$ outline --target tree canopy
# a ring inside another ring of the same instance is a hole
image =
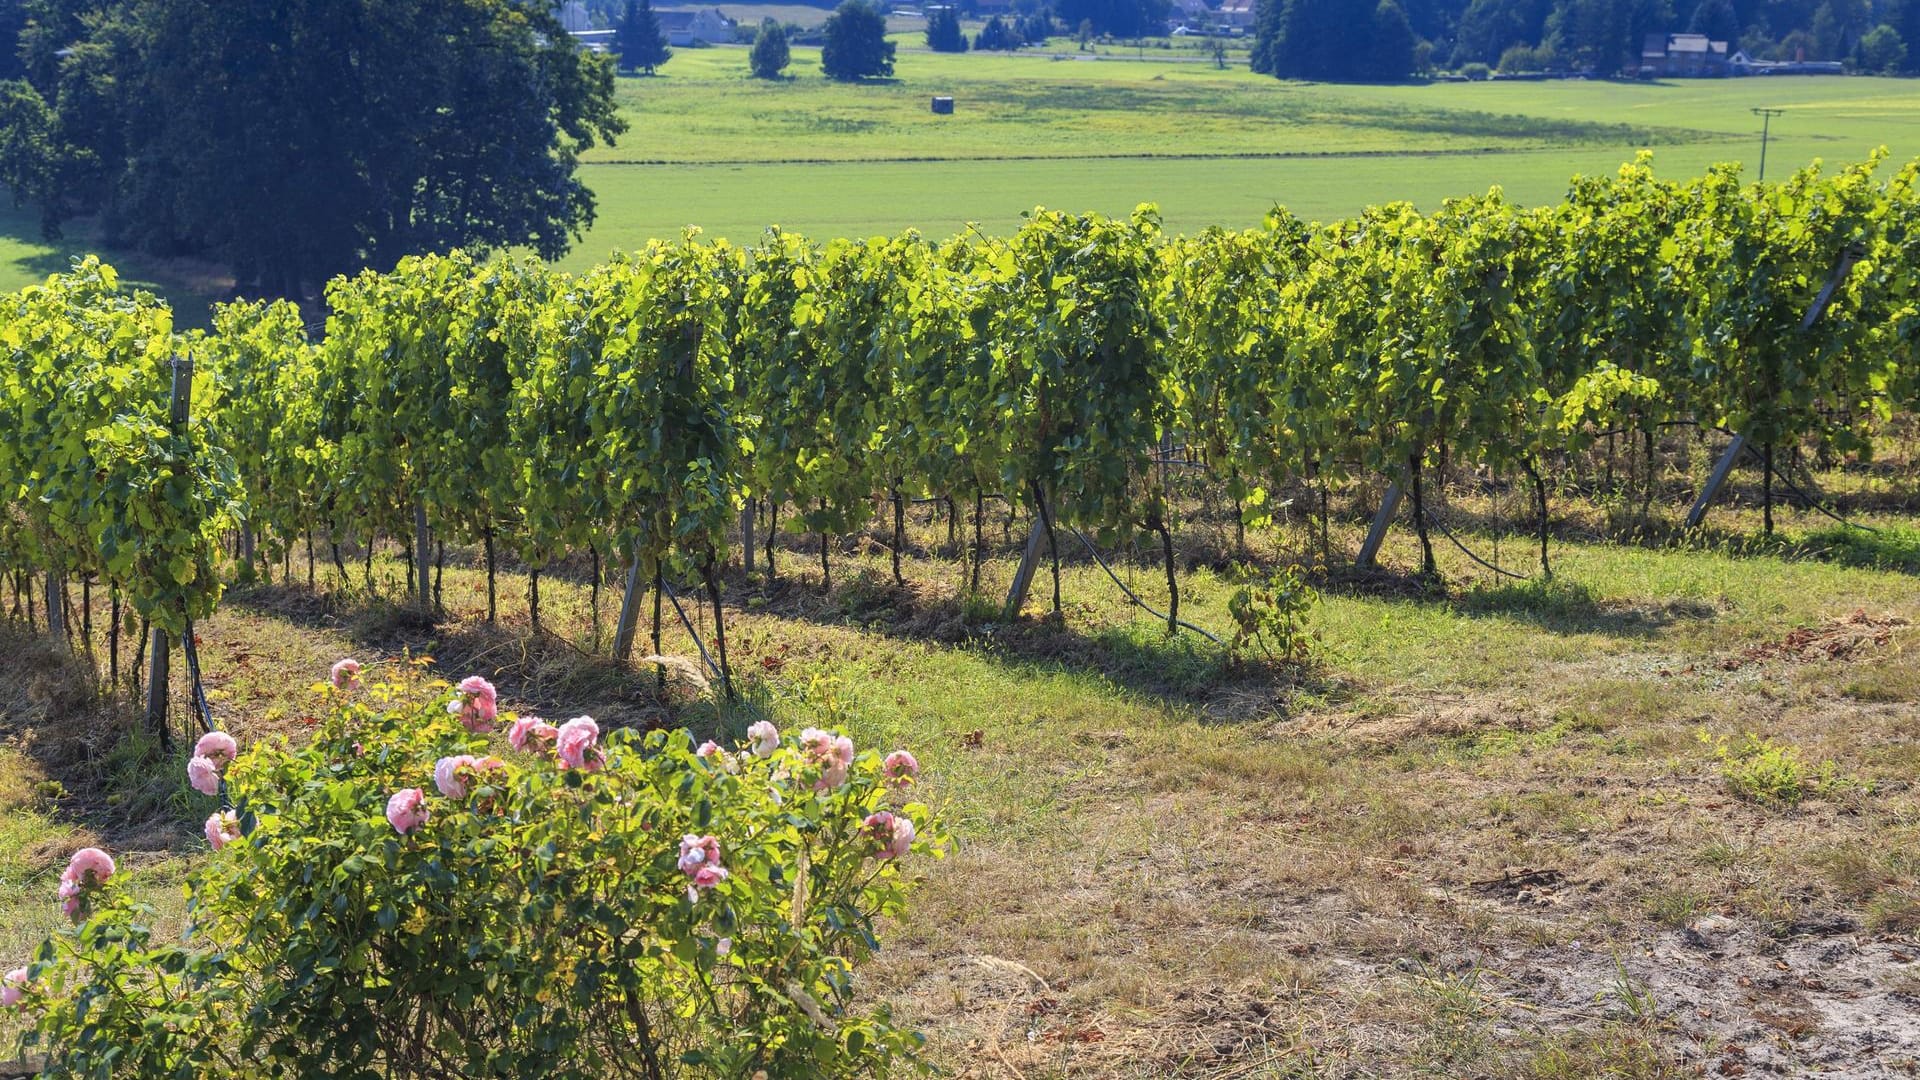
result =
[[[821,60],[823,70],[829,78],[842,81],[892,76],[896,45],[886,40],[885,15],[868,0],[845,0],[825,22],[823,27],[824,41]]]
[[[620,68],[624,71],[642,70],[649,76],[672,56],[649,0],[625,0],[624,11],[616,32],[616,42]]]
[[[0,132],[27,132],[31,138],[0,139],[0,173],[39,208],[50,229],[76,215],[98,212],[109,241],[163,254],[195,254],[227,263],[243,290],[298,297],[326,278],[434,249],[524,246],[551,258],[562,254],[594,219],[594,195],[574,176],[579,152],[619,135],[610,62],[578,50],[547,5],[525,0],[385,0],[376,7],[344,0],[114,0],[88,11],[74,0],[30,0],[20,55],[31,81],[0,96]]]
[[[925,38],[928,49],[937,52],[955,53],[966,52],[968,45],[967,39],[961,27],[958,14],[950,5],[933,11],[928,17]]]
[[[755,77],[766,79],[779,79],[790,62],[790,50],[787,35],[783,25],[773,18],[766,18],[762,22],[749,56],[750,70]]]

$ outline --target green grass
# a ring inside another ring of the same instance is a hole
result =
[[[562,264],[575,270],[690,225],[737,242],[750,242],[772,223],[819,238],[893,233],[910,228],[941,238],[974,223],[1004,233],[1035,205],[1123,214],[1142,202],[1157,203],[1170,231],[1252,226],[1276,203],[1321,221],[1398,198],[1424,205],[1498,185],[1524,204],[1555,200],[1573,174],[1611,171],[1641,148],[1652,148],[1664,174],[1690,177],[1717,160],[1757,161],[1754,105],[1782,106],[1768,160],[1772,176],[1811,160],[1854,161],[1884,143],[1900,160],[1920,153],[1920,81],[1871,78],[1783,78],[1663,83],[1570,82],[1347,86],[1286,83],[1168,52],[1108,47],[1088,58],[1063,38],[1052,52],[946,55],[915,50],[917,35],[903,32],[895,79],[860,85],[836,85],[819,76],[817,48],[795,48],[790,80],[770,84],[747,77],[745,48],[680,49],[657,77],[623,77],[617,96],[633,127],[616,145],[590,151],[582,174],[599,198],[599,218]],[[67,257],[96,243],[83,223],[61,244],[43,243],[32,212],[0,211],[0,288],[14,288],[64,267]],[[178,301],[186,323],[227,287],[216,270],[107,252],[133,279],[157,282]],[[935,93],[957,98],[956,114],[936,118],[927,105]]]
[[[1555,542],[1556,584],[1502,584],[1443,547],[1444,592],[1402,581],[1330,581],[1310,624],[1320,635],[1319,666],[1304,679],[1229,666],[1218,649],[1189,634],[1172,640],[1087,562],[1064,567],[1065,621],[959,625],[958,563],[924,553],[908,561],[909,590],[894,590],[883,551],[834,556],[835,594],[819,595],[816,557],[804,548],[782,554],[782,590],[729,577],[729,647],[755,701],[782,725],[843,724],[862,747],[912,746],[961,844],[953,859],[930,866],[914,913],[882,932],[887,947],[859,984],[930,1035],[933,1058],[948,1069],[1049,1076],[1265,1075],[1314,1058],[1361,1057],[1384,1075],[1665,1075],[1686,1040],[1619,1008],[1560,1007],[1539,988],[1579,977],[1596,993],[1661,971],[1617,972],[1613,956],[1650,957],[1685,920],[1710,911],[1773,932],[1830,911],[1897,933],[1916,925],[1911,730],[1910,635],[1846,662],[1719,667],[1719,659],[1857,607],[1920,619],[1910,573],[1805,555],[1820,518],[1784,510],[1775,548],[1648,548],[1575,540]],[[460,549],[446,574],[447,621],[428,630],[380,605],[277,588],[236,592],[200,630],[214,711],[245,740],[301,731],[311,684],[335,657],[430,652],[450,674],[492,674],[515,707],[639,720],[632,680],[552,639],[528,643],[521,577],[502,576],[503,627],[483,628],[484,580]],[[57,915],[46,894],[67,851],[96,833],[120,847],[82,775],[69,799],[36,796],[49,767],[29,739],[0,757],[0,866],[0,963],[16,962]],[[1808,790],[1798,805],[1728,798],[1722,760],[1696,732],[1753,730],[1764,716],[1767,735],[1859,780],[1844,791]],[[205,803],[97,754],[89,773],[183,827],[171,843],[144,842],[133,881],[156,900],[176,896]],[[548,630],[590,650],[587,590],[557,572],[542,580]],[[1181,575],[1183,617],[1220,633],[1233,582],[1204,568]],[[29,669],[0,680],[0,731],[43,725]],[[1516,867],[1561,875],[1542,904],[1484,889]],[[1151,603],[1164,599],[1159,567],[1118,558],[1114,569]],[[1694,1001],[1657,982],[1660,1016],[1740,1007],[1735,997]],[[985,592],[1004,592],[1021,535],[1017,528],[986,564]],[[1181,531],[1181,551],[1198,555],[1220,524],[1194,514]],[[1251,531],[1256,558],[1269,559],[1300,539],[1286,529]],[[1412,536],[1396,529],[1384,558],[1403,572],[1417,563]],[[931,552],[946,530],[915,511],[913,548]],[[399,571],[388,551],[374,568],[394,593]],[[1730,505],[1717,520],[1747,530],[1752,512]],[[690,653],[686,636],[670,626],[665,652]],[[1334,530],[1350,551],[1362,513]],[[1508,537],[1501,559],[1525,558],[1528,542]],[[1028,614],[1048,607],[1043,573]],[[1461,534],[1491,556],[1491,535]],[[682,715],[710,726],[706,707]]]

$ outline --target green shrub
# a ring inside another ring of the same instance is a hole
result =
[[[945,839],[924,805],[906,800],[916,766],[907,755],[854,754],[850,740],[813,729],[786,741],[757,723],[743,748],[694,747],[688,734],[614,732],[603,740],[586,717],[558,727],[494,712],[490,687],[473,679],[456,689],[400,671],[363,688],[347,673],[348,690],[317,687],[325,715],[306,744],[260,743],[222,768],[238,815],[208,821],[216,851],[189,879],[189,930],[179,944],[156,941],[151,911],[130,901],[110,879],[81,888],[75,926],[50,936],[25,974],[24,1007],[37,1018],[22,1047],[47,1051],[52,1076],[836,1076],[880,1073],[914,1057],[920,1038],[891,1024],[886,1008],[856,1001],[853,967],[877,947],[875,919],[902,911],[908,891],[904,859],[942,854]],[[482,732],[496,722],[512,725],[510,750]]]
[[[1792,807],[1811,795],[1823,794],[1839,787],[1841,783],[1835,763],[1829,760],[1812,767],[1805,763],[1798,748],[1787,744],[1778,744],[1748,733],[1737,744],[1724,735],[1716,737],[1702,730],[1698,737],[1702,743],[1712,748],[1720,763],[1722,775],[1732,795],[1752,801]]]
[[[1317,591],[1306,583],[1298,568],[1287,565],[1263,579],[1254,578],[1249,571],[1239,571],[1246,580],[1228,598],[1228,610],[1237,625],[1228,649],[1236,661],[1244,657],[1251,645],[1257,645],[1271,659],[1303,663],[1308,657],[1312,638],[1306,628],[1307,617],[1319,599]]]

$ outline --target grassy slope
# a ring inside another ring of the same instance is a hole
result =
[[[1828,1008],[1882,1009],[1920,985],[1891,955],[1920,928],[1915,674],[1912,630],[1844,661],[1721,666],[1746,648],[1860,607],[1920,621],[1920,599],[1908,574],[1784,558],[1558,542],[1559,587],[1503,586],[1443,547],[1452,593],[1336,586],[1315,616],[1325,668],[1301,685],[1231,673],[1195,638],[1170,642],[1087,563],[1066,567],[1066,627],[1002,627],[952,641],[952,562],[914,559],[912,594],[891,592],[880,552],[836,555],[836,596],[792,584],[763,604],[737,582],[729,637],[739,669],[759,673],[781,724],[845,723],[863,745],[912,745],[963,842],[958,857],[932,869],[921,905],[890,941],[869,985],[932,1035],[935,1058],[974,1075],[1283,1075],[1300,1072],[1524,1076],[1671,1075],[1740,1050],[1796,1069],[1821,1052],[1864,1053]],[[235,597],[202,630],[216,711],[246,737],[298,729],[308,683],[335,657],[427,648],[457,673],[509,665],[504,692],[544,711],[644,716],[631,693],[560,646],[528,663],[516,580],[502,581],[510,631],[492,637],[474,621],[485,603],[481,577],[450,568],[446,599],[459,617],[428,640],[396,623],[271,589]],[[51,884],[67,851],[95,831],[133,848],[111,804],[33,795],[53,756],[32,740],[4,753],[0,961],[14,961],[52,915]],[[1730,798],[1699,730],[1780,738],[1857,784],[1789,810]],[[1804,966],[1810,951],[1870,965],[1847,1001],[1801,988],[1739,990],[1743,977],[1839,980],[1840,960]],[[1203,569],[1182,577],[1186,617],[1224,632],[1227,585]],[[585,590],[548,577],[542,607],[563,635],[588,638]],[[176,910],[182,858],[136,858],[136,884]],[[1733,927],[1713,959],[1678,945],[1681,926],[1713,913]],[[1536,893],[1503,891],[1502,873],[1520,868],[1546,875]],[[1161,594],[1156,567],[1120,567],[1150,601]],[[16,733],[37,700],[31,690],[0,705]],[[782,557],[789,580],[815,574],[815,557],[795,550]],[[1013,569],[1006,549],[988,565],[988,590],[1001,589]],[[1253,538],[1270,555],[1299,538],[1298,530]],[[1500,560],[1524,566],[1526,540],[1507,536]],[[1210,526],[1189,525],[1182,549],[1204,549]],[[1415,553],[1402,530],[1388,557],[1406,567]],[[1819,529],[1819,518],[1786,514],[1791,535]],[[1749,531],[1752,513],[1717,514],[1717,525]],[[945,532],[929,523],[917,535],[930,548]]]

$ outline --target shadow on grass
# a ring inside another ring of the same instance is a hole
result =
[[[143,727],[141,705],[128,693],[104,689],[89,659],[55,647],[48,638],[17,623],[0,624],[0,740],[33,763],[43,780],[34,794],[36,805],[57,819],[88,829],[115,851],[167,849],[193,835],[187,821],[197,804],[185,778],[190,742],[180,734],[180,712],[174,712],[174,744],[169,751]]]
[[[1346,691],[1319,667],[1276,663],[1257,658],[1233,661],[1226,649],[1188,631],[1169,636],[1162,622],[1138,620],[1086,629],[1048,615],[1001,621],[997,601],[952,593],[948,588],[913,580],[900,587],[883,573],[863,569],[836,581],[831,593],[823,593],[816,584],[787,578],[772,585],[732,575],[730,596],[750,611],[819,626],[862,629],[894,640],[936,643],[973,653],[1028,673],[1074,672],[1099,676],[1122,689],[1172,707],[1191,707],[1213,721],[1238,722],[1284,716],[1297,698],[1330,699]]]
[[[694,701],[704,686],[674,672],[663,679],[654,666],[628,664],[575,643],[544,628],[536,635],[525,617],[506,617],[491,625],[479,618],[437,619],[408,604],[356,594],[334,595],[310,591],[303,585],[262,585],[229,591],[224,602],[232,608],[310,628],[340,632],[356,649],[383,656],[431,657],[434,671],[451,680],[477,673],[499,684],[507,698],[526,711],[593,715],[604,724],[645,729],[685,725],[700,730],[712,722],[712,710]]]
[[[1677,599],[1635,604],[1598,601],[1589,586],[1565,579],[1535,579],[1474,587],[1453,600],[1456,610],[1469,615],[1497,615],[1523,621],[1557,634],[1597,633],[1617,637],[1648,637],[1681,621],[1712,619],[1720,612],[1711,604],[1699,600]]]

